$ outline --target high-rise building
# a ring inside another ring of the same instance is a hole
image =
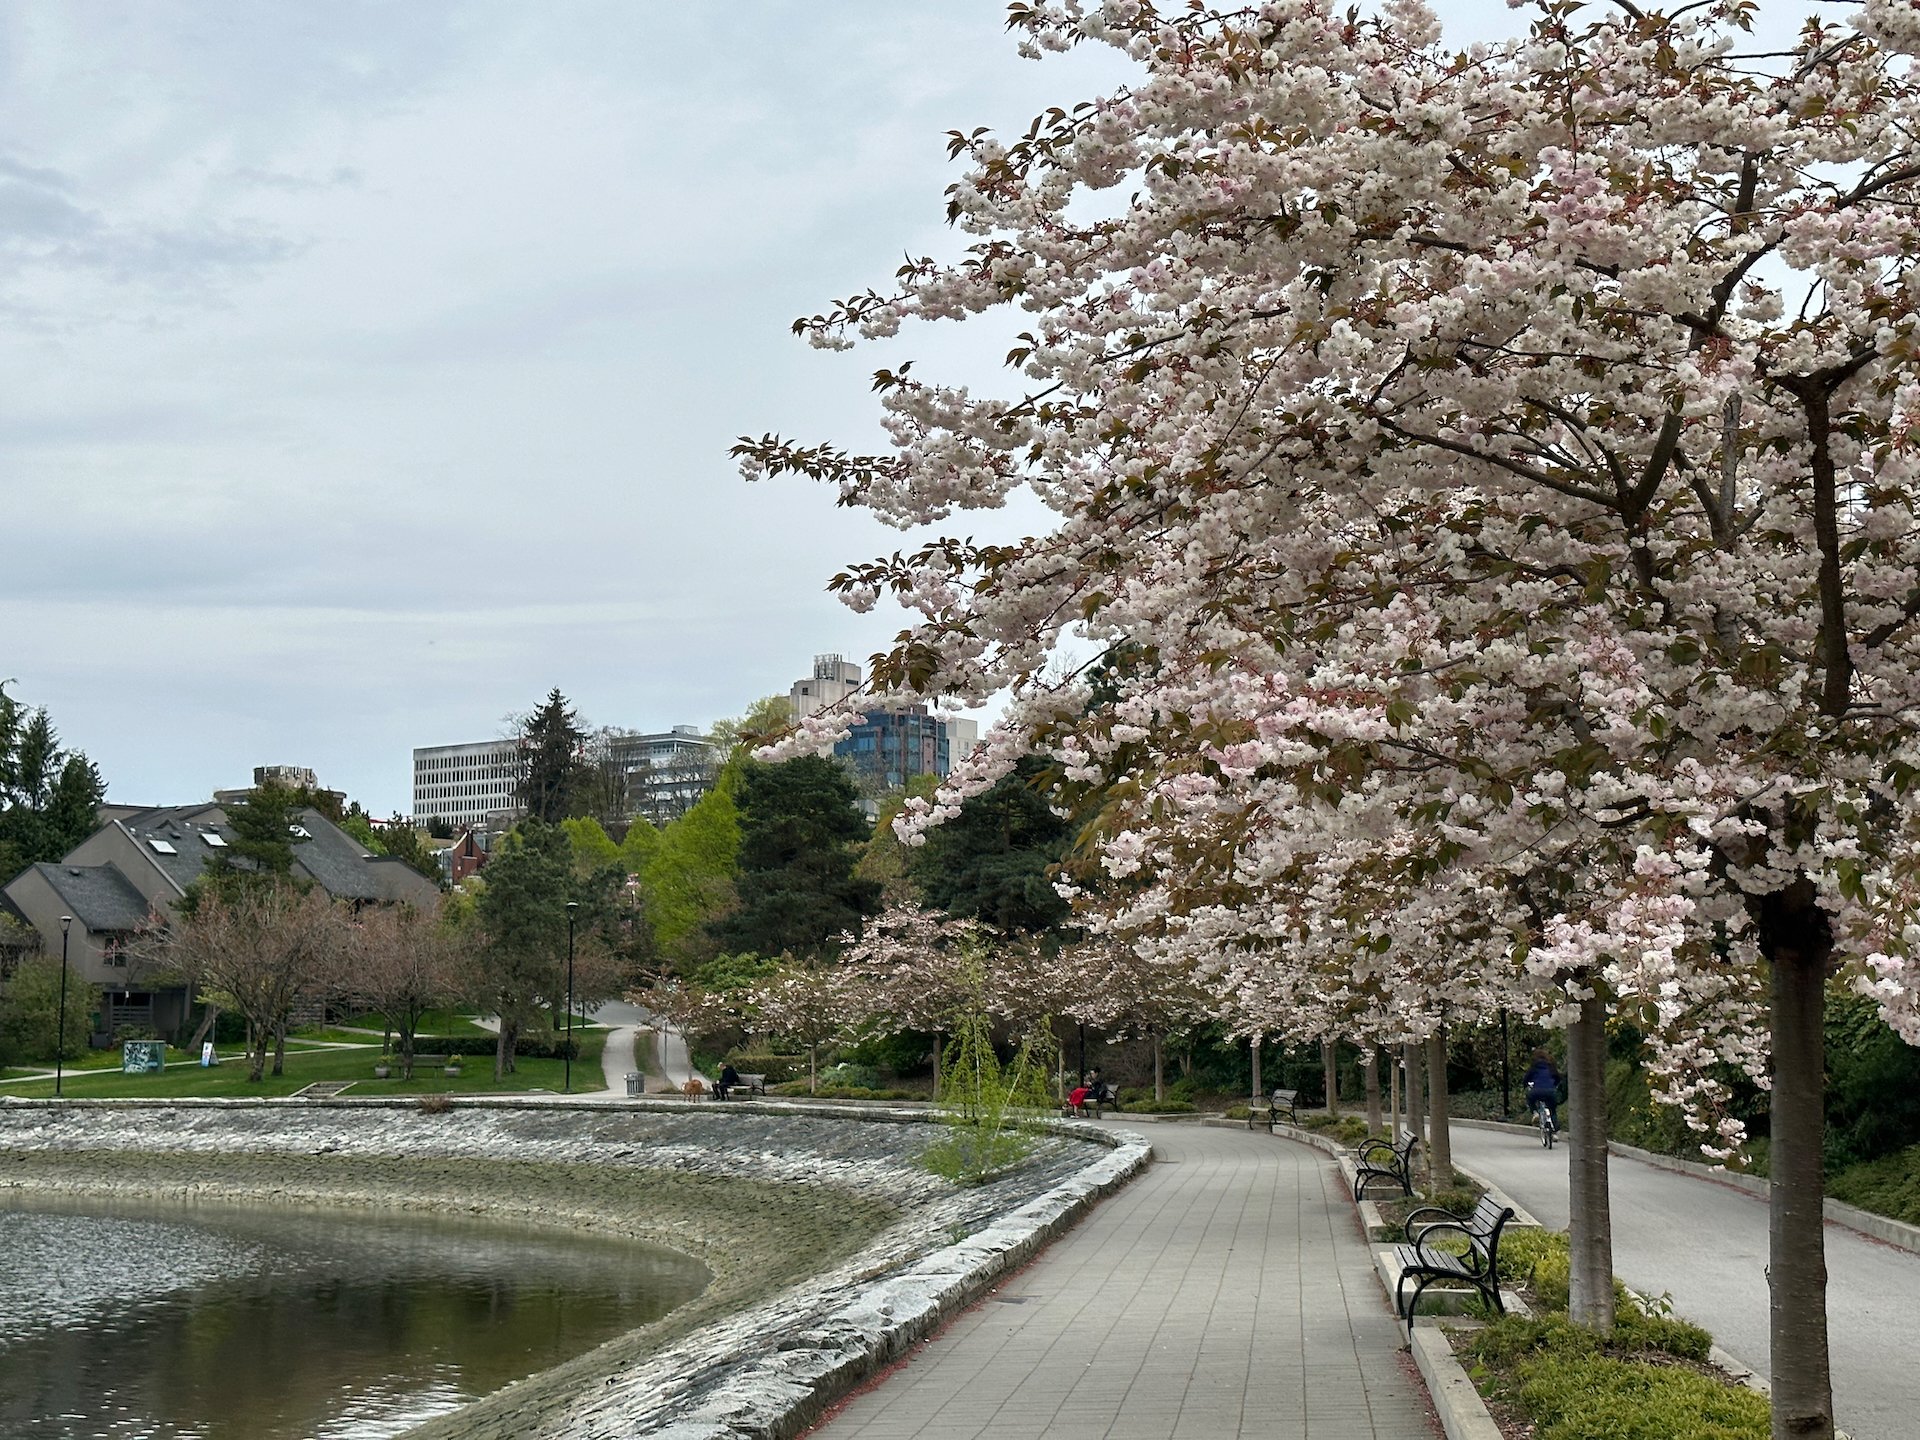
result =
[[[468,743],[416,748],[413,752],[413,818],[417,823],[435,819],[446,820],[457,829],[507,819],[517,813],[515,790],[517,743],[507,738]]]
[[[604,752],[598,759],[624,776],[625,820],[643,818],[662,826],[680,817],[713,787],[724,759],[716,745],[694,726],[678,725],[665,732],[650,734],[606,734],[603,740]]]
[[[838,703],[859,692],[862,687],[862,672],[859,666],[846,661],[838,653],[815,656],[811,677],[793,683],[789,697],[795,719],[805,718]]]
[[[945,777],[950,767],[949,740],[945,721],[930,714],[926,707],[917,705],[902,710],[870,712],[861,716],[848,735],[834,746],[834,754],[849,760],[863,782],[870,798],[902,788],[912,777],[928,774]]]
[[[614,822],[644,817],[659,826],[679,817],[713,786],[723,757],[696,727],[681,725],[661,733],[637,734],[604,729],[588,739],[584,759],[607,772],[603,820]],[[519,745],[513,737],[470,743],[414,749],[413,818],[418,823],[439,819],[456,829],[507,825],[522,812],[515,798]]]

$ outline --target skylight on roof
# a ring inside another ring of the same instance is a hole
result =
[[[176,847],[169,841],[157,838],[151,838],[148,843],[155,852],[165,855],[174,855],[178,853]]]
[[[311,839],[311,833],[304,825],[294,824],[289,827],[290,836],[301,839]]]
[[[226,841],[219,833],[210,832],[201,832],[201,838],[208,846],[216,848],[226,848]]]

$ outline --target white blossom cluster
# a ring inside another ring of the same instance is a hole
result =
[[[1873,998],[1906,1038],[1920,1044],[1920,639],[1919,94],[1906,56],[1920,46],[1920,9],[1888,0],[1807,24],[1790,56],[1750,57],[1738,0],[1652,11],[1533,4],[1524,33],[1505,43],[1451,47],[1420,0],[1352,14],[1344,0],[1278,0],[1229,11],[1142,0],[1014,5],[1013,24],[1033,53],[1106,43],[1139,62],[1133,86],[1039,118],[1022,138],[955,134],[967,170],[949,196],[967,255],[906,266],[896,290],[852,298],[801,327],[834,346],[922,321],[1024,311],[1012,394],[992,398],[899,371],[878,381],[892,451],[869,457],[767,439],[739,447],[750,474],[809,474],[900,526],[930,524],[1027,488],[1051,510],[1052,527],[1010,546],[940,538],[835,579],[857,607],[891,596],[915,622],[876,677],[913,695],[1009,705],[989,743],[904,830],[936,823],[1031,752],[1056,761],[1060,803],[1094,813],[1101,861],[1075,891],[1111,965],[1201,983],[1240,1032],[1406,1038],[1501,1007],[1552,1018],[1597,992],[1648,1038],[1648,1071],[1721,1150],[1739,1136],[1716,1112],[1727,1065],[1764,1078],[1767,962],[1812,953]],[[1068,635],[1094,642],[1098,658],[1064,675],[1049,666]],[[1085,221],[1082,195],[1118,188],[1132,198]]]

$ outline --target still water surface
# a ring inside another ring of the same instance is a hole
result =
[[[0,1200],[0,1436],[58,1440],[381,1440],[658,1317],[703,1290],[709,1273],[693,1260],[658,1247],[438,1216],[167,1205],[63,1204],[35,1200],[30,1207]]]

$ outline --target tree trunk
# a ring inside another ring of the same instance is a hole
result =
[[[1369,1133],[1377,1135],[1381,1132],[1382,1116],[1380,1080],[1375,1047],[1366,1044],[1362,1049],[1362,1070],[1366,1112],[1366,1121]]]
[[[285,1046],[287,1025],[283,1018],[274,1025],[274,1050],[272,1072],[276,1077],[284,1075]]]
[[[1771,895],[1763,909],[1762,950],[1772,958],[1772,1059],[1769,1246],[1772,1433],[1774,1440],[1829,1440],[1834,1435],[1823,1232],[1824,1056],[1823,1009],[1830,945],[1825,919],[1807,899],[1800,915],[1782,916],[1789,904]]]
[[[1447,1077],[1447,1043],[1445,1027],[1441,1026],[1426,1041],[1426,1051],[1431,1140],[1429,1150],[1435,1188],[1451,1187],[1453,1181],[1451,1155]]]
[[[1337,1049],[1337,1042],[1330,1038],[1324,1038],[1322,1043],[1323,1077],[1326,1109],[1330,1117],[1338,1117],[1339,1111]]]
[[[496,1043],[495,1076],[497,1080],[514,1071],[514,1051],[517,1027],[502,1013]]]
[[[266,1048],[264,1034],[254,1022],[249,1020],[247,1024],[246,1049],[249,1070],[248,1077],[250,1083],[260,1083],[264,1075],[266,1056]]]
[[[943,1041],[942,1032],[936,1030],[933,1034],[933,1100],[940,1100],[942,1087]]]
[[[1388,1049],[1386,1055],[1390,1089],[1390,1115],[1389,1136],[1397,1142],[1398,1133],[1404,1126],[1402,1075],[1399,1059]]]
[[[219,1015],[219,1007],[211,1002],[207,1002],[203,1017],[188,1043],[189,1052],[197,1057],[203,1044],[212,1034]]]
[[[1421,1042],[1408,1041],[1400,1047],[1400,1060],[1407,1070],[1407,1128],[1421,1138],[1421,1151],[1427,1149],[1427,1110],[1421,1106]]]
[[[1250,1038],[1251,1088],[1251,1098],[1253,1103],[1258,1103],[1263,1097],[1263,1084],[1261,1060],[1262,1037],[1255,1035]]]
[[[809,1045],[809,1076],[810,1094],[817,1093],[818,1066],[817,1062],[818,1046],[817,1042]]]
[[[1156,1030],[1152,1036],[1152,1048],[1154,1095],[1155,1102],[1160,1103],[1165,1101],[1163,1036]]]
[[[409,1082],[413,1077],[413,1070],[415,1047],[414,1030],[409,1027],[401,1027],[399,1034],[399,1054],[401,1078]]]
[[[1568,1083],[1570,1316],[1574,1323],[1604,1335],[1613,1330],[1615,1311],[1611,1241],[1607,1110],[1605,1085],[1606,1001],[1597,990],[1591,998],[1581,1002],[1577,1018],[1568,1031]]]

